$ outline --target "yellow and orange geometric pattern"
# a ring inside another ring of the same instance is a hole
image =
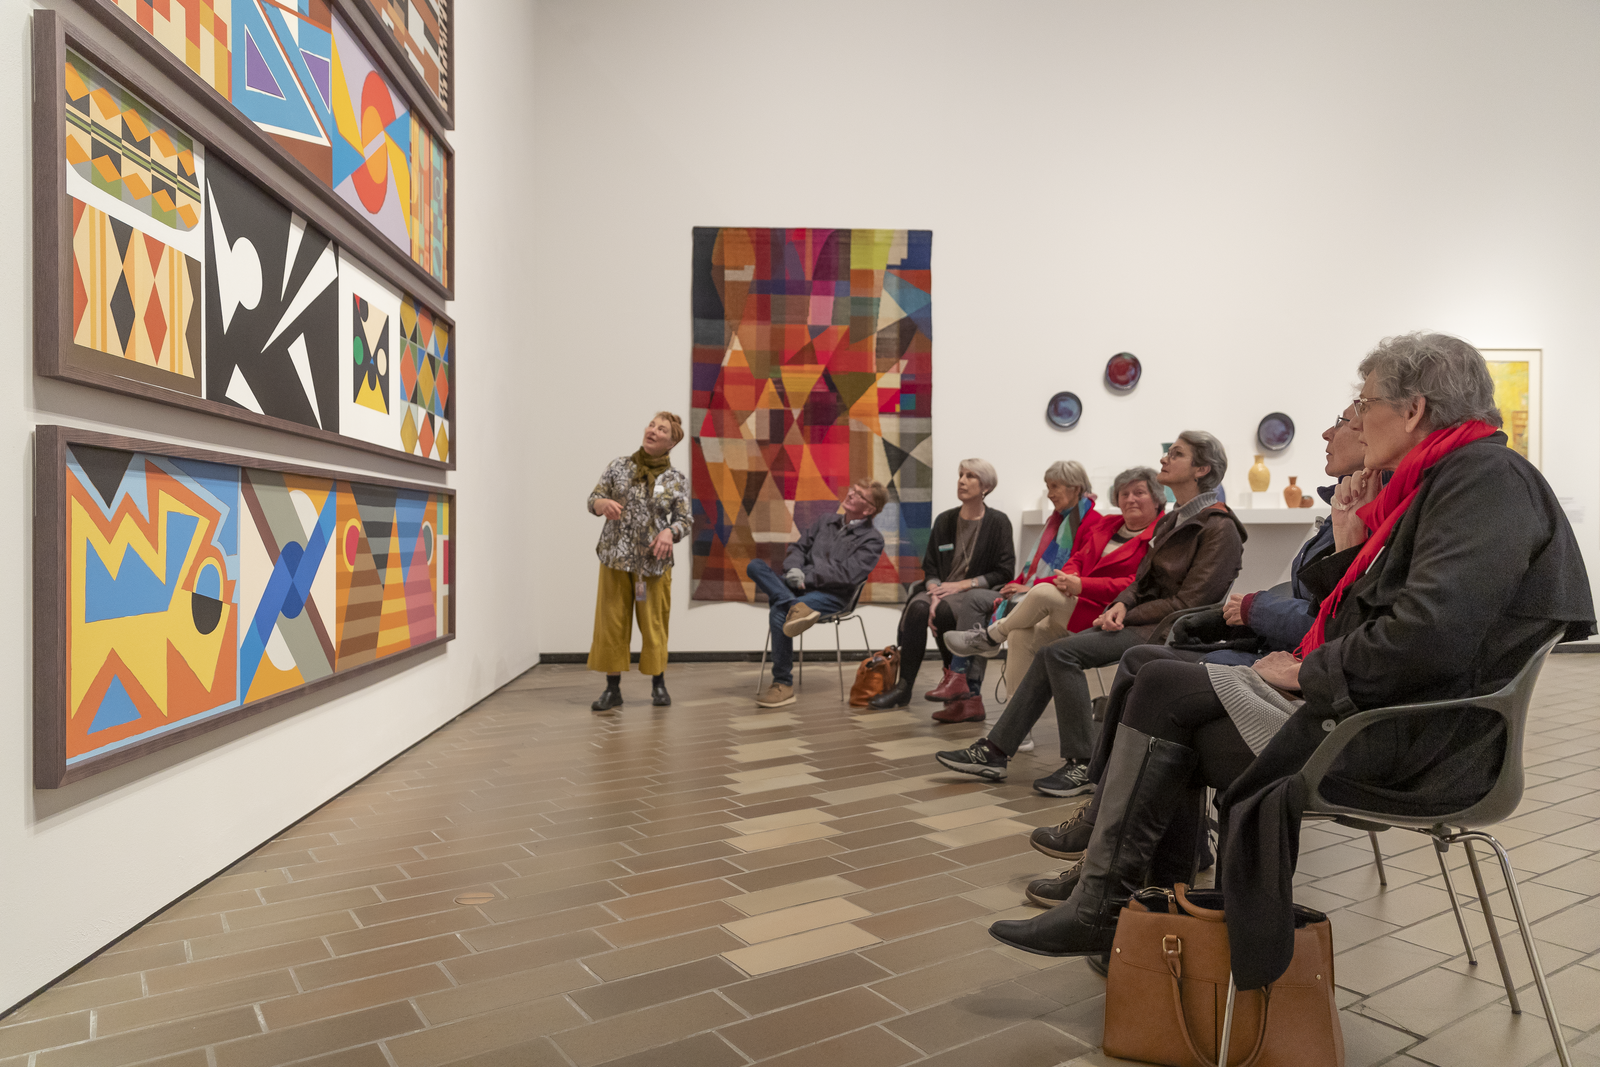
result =
[[[71,202],[73,217],[73,341],[79,345],[198,381],[200,345],[200,264],[160,241],[74,198]]]

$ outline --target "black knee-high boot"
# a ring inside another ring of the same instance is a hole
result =
[[[1192,748],[1151,736],[1125,725],[1119,728],[1099,791],[1100,809],[1077,887],[1063,904],[1032,919],[999,921],[990,926],[991,935],[1004,943],[1031,952],[1049,956],[1097,955],[1111,949],[1118,913],[1131,894],[1141,887],[1165,830],[1178,805],[1189,792],[1188,783],[1198,759]]]

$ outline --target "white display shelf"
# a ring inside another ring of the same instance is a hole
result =
[[[1232,509],[1244,525],[1288,524],[1307,524],[1318,517],[1325,517],[1331,514],[1331,509],[1325,505],[1319,504],[1312,507],[1290,509],[1285,507],[1241,508]],[[1020,516],[1022,527],[1039,527],[1045,524],[1048,515],[1042,510],[1024,510]]]

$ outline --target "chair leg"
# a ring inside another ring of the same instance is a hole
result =
[[[803,632],[798,642],[796,685],[797,691],[803,689],[803,677],[805,657],[805,637]]]
[[[1469,965],[1476,966],[1477,962],[1470,941],[1454,884],[1445,859],[1446,844],[1435,838],[1433,844],[1441,871]]]
[[[845,698],[844,676],[842,666],[842,648],[840,631],[841,623],[834,622],[836,650],[836,664],[838,671],[841,703]]]
[[[1548,989],[1545,977],[1525,914],[1513,868],[1505,850],[1493,836],[1482,831],[1472,832],[1471,838],[1484,840],[1494,851],[1499,861],[1520,933],[1528,956],[1535,982],[1562,1067],[1571,1067],[1570,1057]],[[1469,861],[1473,854],[1468,844]]]
[[[1388,883],[1382,855],[1376,831],[1369,831],[1369,837],[1380,882],[1380,887],[1386,888]],[[1452,901],[1454,901],[1454,894],[1452,889]],[[1471,952],[1469,947],[1468,951],[1469,957]],[[1448,882],[1448,873],[1445,874]]]
[[[1513,1014],[1521,1014],[1520,1005],[1506,959],[1495,918],[1492,912],[1482,874],[1470,839],[1462,839],[1482,909],[1503,982]]]
[[[766,669],[767,654],[770,647],[771,635],[770,628],[766,633],[757,680],[756,689],[756,695],[760,697],[762,690],[761,681]]]
[[[864,619],[858,615],[855,618],[859,625],[863,642],[863,647],[868,657],[870,657],[874,650],[871,645],[864,623]]]

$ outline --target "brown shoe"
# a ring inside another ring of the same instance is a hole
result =
[[[773,683],[757,699],[757,707],[770,708],[788,705],[795,703],[794,686],[778,683]]]
[[[956,723],[986,720],[986,714],[981,695],[975,695],[948,702],[943,709],[933,714],[932,718],[939,723]]]
[[[965,697],[970,690],[966,675],[945,668],[940,682],[935,688],[925,693],[925,699],[936,702],[950,701]]]
[[[1037,827],[1030,833],[1030,844],[1035,850],[1052,857],[1068,860],[1081,860],[1086,853],[1095,826],[1085,819],[1089,805],[1085,804],[1072,813],[1070,817],[1056,827]]]
[[[813,608],[803,602],[796,602],[789,611],[782,629],[784,634],[789,637],[796,637],[810,628],[821,615]]]

